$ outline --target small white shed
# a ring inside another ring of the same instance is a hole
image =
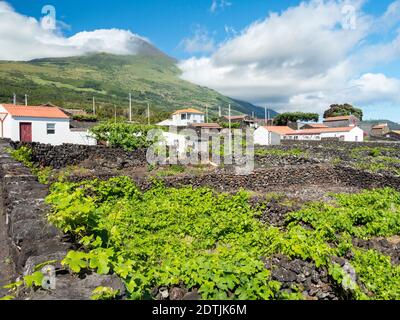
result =
[[[70,128],[70,117],[57,107],[39,106],[22,106],[6,104],[0,104],[0,130],[1,138],[8,138],[14,141],[33,142],[56,145],[61,145],[65,143],[88,145],[96,145],[97,141],[89,135],[88,131],[72,131]]]
[[[294,130],[286,126],[262,126],[258,128],[257,128],[254,133],[254,143],[257,145],[265,146],[270,145],[277,145],[281,144],[281,141],[285,135],[285,134],[295,132]]]

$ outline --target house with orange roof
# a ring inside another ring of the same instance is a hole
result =
[[[331,127],[321,126],[313,128],[308,128],[299,130],[295,130],[287,126],[263,126],[254,131],[254,143],[258,145],[275,145],[280,144],[282,140],[315,141],[332,140],[352,142],[364,142],[364,131],[360,128],[356,126],[340,127]]]
[[[89,135],[87,130],[70,129],[70,117],[58,107],[45,105],[37,106],[25,106],[9,104],[0,104],[0,137],[10,139],[14,141],[31,142],[35,142],[54,145],[61,145],[65,143],[87,145],[96,145],[97,141]]]
[[[201,111],[191,108],[187,108],[189,109],[183,109],[175,111],[172,115],[171,119],[166,120],[159,123],[157,124],[160,126],[187,127],[192,124],[196,124],[205,123],[205,114]]]
[[[287,133],[283,138],[285,140],[305,140],[310,141],[333,140],[349,142],[364,142],[364,131],[360,128],[356,126],[349,126],[347,127],[334,127],[307,129],[297,130],[291,133]]]

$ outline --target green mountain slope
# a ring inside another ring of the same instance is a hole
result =
[[[14,91],[17,95],[19,103],[23,103],[24,94],[29,94],[29,104],[33,105],[50,102],[56,105],[67,108],[80,108],[91,110],[92,106],[92,97],[96,98],[99,114],[103,117],[114,117],[114,105],[119,116],[126,116],[128,107],[128,92],[132,93],[134,116],[138,118],[143,117],[146,112],[147,104],[150,104],[153,117],[164,117],[170,112],[180,108],[191,107],[203,110],[208,106],[210,111],[210,115],[217,115],[219,106],[223,106],[226,115],[228,103],[232,104],[233,114],[245,113],[250,115],[253,111],[258,117],[264,117],[264,109],[250,104],[228,98],[210,89],[192,84],[180,78],[180,71],[177,67],[175,60],[154,49],[142,54],[131,56],[119,56],[107,54],[93,54],[77,57],[43,59],[26,62],[0,62],[0,102],[11,102]]]

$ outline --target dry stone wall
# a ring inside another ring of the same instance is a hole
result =
[[[32,160],[42,166],[49,166],[56,169],[64,168],[70,165],[76,165],[86,160],[91,161],[96,165],[102,165],[102,163],[117,169],[136,166],[142,166],[147,162],[146,157],[146,150],[137,150],[130,152],[117,148],[111,148],[104,146],[90,146],[69,144],[65,144],[58,146],[47,145],[47,144],[32,143],[10,142],[13,148],[17,149],[22,146],[28,146],[32,151]]]
[[[40,184],[28,168],[11,158],[7,150],[11,145],[3,140],[0,144],[0,184],[2,196],[0,206],[1,213],[0,228],[7,236],[4,244],[9,250],[9,262],[12,266],[13,274],[1,275],[3,277],[14,278],[32,273],[36,265],[53,260],[62,260],[68,251],[73,248],[73,244],[69,242],[65,235],[47,222],[46,214],[50,211],[44,200],[48,193],[47,186]],[[50,292],[46,291],[28,292],[24,293],[23,298],[30,299],[89,299],[93,290],[100,285],[111,286],[124,292],[122,283],[114,277],[89,275],[83,280],[63,272],[57,275],[57,290]],[[58,265],[59,270],[63,269]]]

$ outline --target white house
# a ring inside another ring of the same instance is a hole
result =
[[[360,128],[356,126],[342,127],[325,127],[295,130],[287,126],[264,126],[257,129],[254,134],[254,143],[260,145],[273,145],[280,144],[280,140],[297,140],[320,141],[326,139],[338,139],[339,141],[356,142],[364,142],[364,131]]]
[[[56,107],[40,106],[24,106],[5,104],[0,104],[0,114],[1,138],[8,138],[14,141],[33,142],[56,145],[60,145],[64,143],[88,145],[96,145],[97,141],[89,135],[88,130],[70,129],[70,117]]]
[[[160,126],[167,126],[186,127],[190,125],[190,124],[203,123],[205,122],[205,114],[202,112],[198,110],[194,109],[181,109],[183,110],[178,110],[172,114],[172,118],[159,123],[157,124]]]
[[[296,131],[286,126],[260,126],[255,130],[254,135],[254,143],[257,145],[264,145],[262,146],[271,145],[279,145],[284,136],[289,133],[293,133]]]
[[[322,128],[312,129],[296,130],[295,132],[286,134],[283,139],[292,140],[311,140],[317,141],[327,139],[338,139],[339,141],[352,142],[364,142],[364,132],[361,128],[354,126],[349,127],[344,127]]]

